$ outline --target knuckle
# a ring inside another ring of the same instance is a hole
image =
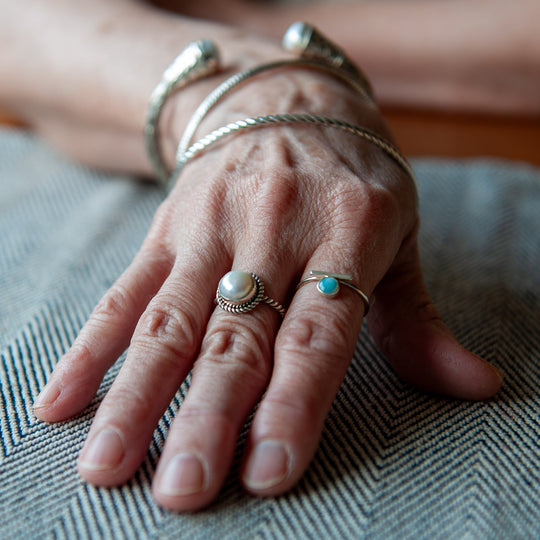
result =
[[[89,340],[84,334],[80,334],[66,354],[62,358],[55,368],[57,375],[64,379],[65,378],[72,380],[79,380],[90,376],[90,373],[96,365],[95,360],[95,356],[93,352],[94,348]]]
[[[102,298],[96,306],[92,314],[92,319],[105,323],[109,323],[113,320],[123,317],[130,312],[133,303],[128,292],[117,282]]]
[[[317,308],[312,308],[309,316],[299,316],[287,325],[287,331],[279,333],[277,345],[283,352],[295,355],[315,354],[330,359],[338,358],[349,340],[346,329],[349,326],[336,315],[330,319],[327,313],[318,313]]]
[[[343,228],[349,229],[358,230],[366,226],[366,222],[372,225],[375,224],[394,222],[398,219],[401,211],[401,207],[397,198],[392,192],[384,188],[374,188],[369,186],[365,189],[351,189],[340,191],[334,198],[334,205],[337,224]]]
[[[118,423],[119,418],[118,411],[128,407],[130,412],[130,417],[133,421],[140,415],[147,415],[152,398],[148,394],[144,388],[117,379],[113,384],[100,407],[100,415],[114,419],[112,423]],[[142,421],[142,418],[137,419]]]
[[[427,299],[423,302],[418,304],[415,308],[415,319],[421,323],[442,323],[442,318],[437,308],[430,299]]]
[[[137,261],[145,263],[137,265],[137,272],[143,274],[143,278],[150,282],[159,280],[164,281],[166,277],[170,272],[175,260],[175,255],[174,251],[170,246],[166,234],[148,234],[137,256]]]
[[[175,306],[173,302],[161,298],[149,307],[141,318],[131,345],[141,345],[146,348],[167,349],[175,357],[182,357],[193,354],[198,346],[199,327],[194,314],[189,314],[184,310]]]
[[[84,366],[84,370],[88,366],[93,364],[95,357],[93,353],[93,349],[94,349],[88,339],[84,334],[80,334],[75,341],[69,351],[65,358],[77,359],[73,364],[80,366]]]
[[[446,328],[439,311],[429,298],[424,299],[426,300],[421,301],[407,311],[403,311],[394,317],[385,320],[384,324],[380,323],[373,325],[370,329],[382,353],[391,358],[398,358],[402,351],[405,341],[412,335],[410,328],[411,325],[433,325],[441,329]]]
[[[238,428],[234,414],[225,407],[222,409],[217,409],[208,405],[194,404],[193,401],[186,401],[181,408],[178,416],[184,424],[191,424],[197,426],[198,429],[207,428],[209,432],[214,432],[221,431],[228,434],[235,434]]]
[[[252,328],[245,326],[241,329],[223,324],[208,333],[203,343],[200,357],[202,361],[216,363],[218,368],[231,367],[236,371],[242,371],[250,374],[256,378],[266,378],[270,369],[270,347],[264,328]]]
[[[253,206],[257,211],[250,214],[249,227],[263,232],[267,238],[279,238],[287,227],[295,218],[300,207],[300,189],[298,179],[294,174],[275,172],[261,182],[257,182],[253,200]]]
[[[320,393],[314,392],[308,395],[303,394],[301,397],[297,393],[276,391],[271,394],[266,395],[259,406],[260,417],[266,417],[265,422],[269,425],[270,429],[275,425],[294,418],[296,425],[310,426],[310,430],[314,430],[320,421]]]
[[[400,214],[401,205],[395,193],[389,189],[383,188],[377,188],[369,191],[366,203],[368,211],[377,217],[384,219],[388,219],[388,216],[394,217]]]
[[[65,354],[57,365],[54,370],[56,379],[60,382],[61,386],[69,388],[78,388],[77,393],[81,396],[86,395],[90,398],[96,392],[103,377],[104,373],[109,365],[104,365],[96,355],[95,351],[97,347],[86,336],[80,335],[75,341],[69,351]]]
[[[257,208],[261,210],[263,214],[274,216],[276,211],[282,214],[289,214],[297,207],[297,203],[300,196],[297,176],[290,174],[286,174],[274,172],[271,177],[266,179],[258,188],[257,197]]]

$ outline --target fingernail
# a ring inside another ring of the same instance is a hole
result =
[[[80,465],[86,469],[93,470],[107,470],[116,468],[122,461],[125,452],[122,438],[117,430],[109,428],[105,428],[92,438],[87,448],[83,449],[80,460]]]
[[[284,445],[280,441],[272,440],[264,440],[256,445],[251,454],[246,465],[243,476],[244,482],[248,488],[257,490],[269,488],[278,484],[286,478],[289,473],[290,460],[289,455]]]
[[[38,409],[48,407],[54,403],[60,394],[60,389],[55,383],[49,382],[44,388],[38,396],[35,401],[33,407],[34,409]]]
[[[158,488],[161,493],[174,496],[194,494],[203,490],[205,486],[206,478],[206,468],[200,457],[190,452],[184,452],[176,455],[170,459],[162,476]]]

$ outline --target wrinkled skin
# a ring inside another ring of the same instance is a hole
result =
[[[69,352],[60,360],[35,412],[44,421],[57,421],[74,415],[90,403],[106,371],[128,345],[128,354],[119,374],[99,408],[79,462],[79,472],[85,480],[98,485],[118,485],[130,479],[143,459],[158,421],[187,373],[193,368],[191,387],[169,432],[153,484],[154,496],[162,506],[179,511],[197,509],[209,503],[219,490],[230,466],[238,433],[254,405],[261,399],[250,431],[242,482],[253,494],[272,495],[286,491],[297,482],[314,454],[326,415],[349,365],[365,311],[360,297],[346,288],[335,300],[320,296],[312,283],[294,291],[300,279],[313,269],[349,274],[373,302],[367,321],[375,340],[401,377],[426,390],[467,399],[482,399],[494,394],[501,382],[496,372],[485,362],[462,348],[442,323],[425,290],[419,265],[416,240],[418,225],[416,192],[412,181],[392,159],[365,140],[327,128],[292,126],[263,128],[224,139],[188,164],[168,198],[159,208],[144,244],[132,264],[100,302]],[[390,137],[377,110],[327,75],[304,71],[276,73],[242,87],[211,113],[201,132],[255,113],[308,111],[343,118]],[[289,307],[284,319],[264,304],[247,314],[233,315],[214,306],[214,295],[219,278],[232,268],[252,271],[262,278],[268,295]]]

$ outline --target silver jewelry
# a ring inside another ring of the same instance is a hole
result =
[[[236,132],[265,126],[291,124],[308,124],[334,128],[356,135],[376,145],[396,161],[411,178],[414,183],[414,173],[409,163],[391,143],[368,130],[340,120],[311,114],[277,114],[244,119],[230,123],[213,131],[192,145],[184,153],[178,162],[175,172],[175,177],[180,173],[182,169],[189,160],[223,137]]]
[[[343,50],[325,36],[313,26],[304,22],[295,22],[288,29],[284,35],[282,42],[284,49],[297,54],[305,58],[314,58],[323,59],[332,65],[348,74],[352,78],[358,81],[370,98],[374,96],[369,82],[352,60],[350,60]]]
[[[361,298],[364,303],[365,308],[364,317],[369,312],[370,306],[370,302],[368,296],[352,282],[352,276],[321,271],[311,270],[309,276],[301,281],[297,286],[297,290],[306,283],[317,282],[317,290],[324,296],[330,298],[335,297],[339,292],[341,284],[355,291]]]
[[[158,128],[159,121],[164,104],[172,92],[181,88],[192,81],[214,73],[219,69],[219,53],[215,45],[210,40],[201,40],[188,45],[164,72],[161,80],[151,94],[144,132],[148,154],[159,180],[167,185],[170,174],[165,164],[162,153],[161,144]]]
[[[176,158],[177,164],[181,159],[182,155],[186,152],[196,130],[205,116],[223,97],[237,86],[248,79],[267,71],[293,67],[317,69],[327,72],[338,78],[347,84],[363,97],[371,99],[371,96],[357,78],[351,76],[348,72],[336,67],[331,63],[323,62],[320,60],[301,59],[296,59],[284,60],[263,64],[233,75],[222,83],[204,99],[192,116],[184,132],[177,149]]]
[[[189,146],[196,130],[207,113],[228,93],[234,88],[248,79],[267,71],[288,67],[309,68],[325,71],[340,79],[363,97],[373,101],[372,89],[367,79],[339,47],[325,37],[311,25],[301,22],[296,22],[291,25],[284,35],[283,40],[283,48],[300,56],[302,58],[277,61],[260,65],[235,74],[221,84],[205,98],[192,116],[184,132],[176,152],[176,163],[178,164]],[[179,171],[175,170],[171,178],[173,182]]]
[[[237,314],[246,313],[252,310],[261,303],[265,303],[279,312],[282,317],[285,315],[286,311],[282,305],[264,294],[264,286],[260,278],[253,273],[237,270],[233,270],[224,275],[220,280],[216,294],[216,302],[224,310]]]

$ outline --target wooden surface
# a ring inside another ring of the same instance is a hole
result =
[[[498,116],[483,116],[389,109],[383,111],[401,149],[408,156],[434,156],[467,157],[489,156],[529,162],[540,166],[540,118],[522,118]]]
[[[0,124],[9,125],[14,125],[18,123],[16,119],[3,111],[0,108]]]
[[[540,166],[540,118],[493,117],[393,109],[384,109],[384,114],[389,123],[398,143],[404,154],[410,157],[428,156],[467,157],[489,156],[528,162]],[[0,123],[16,125],[17,121],[0,110]]]

